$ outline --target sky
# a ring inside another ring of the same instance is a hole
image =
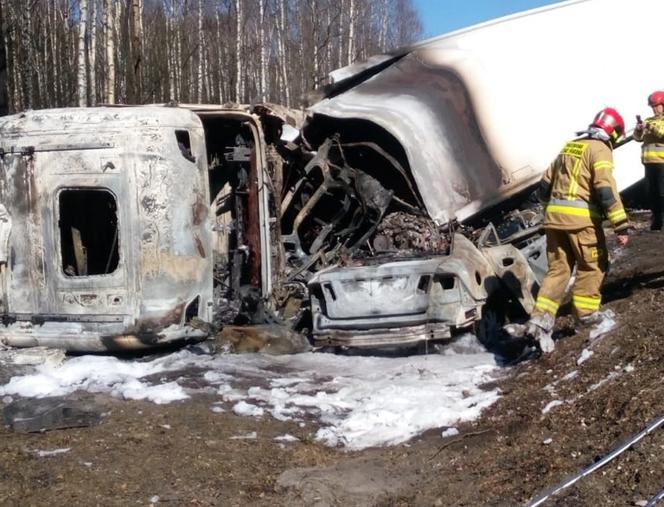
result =
[[[423,38],[429,38],[496,18],[547,5],[560,2],[556,0],[418,0],[414,0],[414,4],[420,15],[423,25]]]

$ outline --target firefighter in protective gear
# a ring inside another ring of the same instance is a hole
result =
[[[627,244],[629,223],[613,177],[613,147],[621,138],[624,132],[624,122],[618,112],[611,108],[605,108],[597,114],[587,130],[578,133],[581,137],[567,143],[546,171],[540,183],[539,195],[544,207],[544,225],[547,241],[548,270],[538,293],[534,310],[526,327],[526,332],[537,340],[544,353],[552,351],[554,346],[551,336],[555,319],[573,270],[576,265],[576,278],[572,291],[572,301],[575,317],[582,323],[594,323],[597,319],[601,301],[600,287],[608,267],[608,254],[602,222],[605,217],[611,222],[621,245]]]
[[[653,110],[654,115],[641,122],[639,117],[633,133],[633,138],[638,141],[642,141],[641,160],[645,168],[645,177],[648,187],[649,203],[652,214],[651,230],[661,230],[664,222],[664,91],[655,91],[648,97],[648,104]]]

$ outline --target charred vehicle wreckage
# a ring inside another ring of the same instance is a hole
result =
[[[446,339],[481,322],[489,300],[496,299],[530,311],[543,260],[538,212],[492,207],[491,216],[501,218],[498,226],[474,216],[478,228],[452,220],[442,223],[433,220],[403,148],[382,129],[352,124],[348,136],[326,116],[312,116],[294,141],[282,139],[283,126],[295,121],[276,107],[258,106],[251,108],[141,106],[33,111],[0,119],[0,150],[2,250],[2,344],[12,346],[43,345],[81,351],[144,348],[179,340],[200,339],[226,324],[279,323],[307,335],[315,345],[394,346]]]
[[[273,324],[305,334],[313,344],[354,347],[401,346],[445,339],[470,328],[485,336],[504,321],[531,311],[534,294],[547,266],[540,214],[530,199],[532,189],[574,128],[583,128],[600,107],[595,79],[619,60],[622,70],[602,84],[602,98],[628,117],[638,113],[644,89],[656,89],[661,78],[644,53],[618,59],[610,52],[597,52],[592,60],[568,57],[587,41],[587,18],[611,31],[657,35],[657,29],[643,31],[644,13],[662,5],[651,0],[637,0],[627,7],[617,1],[586,0],[565,2],[471,27],[334,71],[327,86],[311,94],[305,114],[276,106],[150,106],[79,108],[32,111],[0,119],[0,344],[15,346],[45,345],[74,350],[105,350],[149,347],[180,340],[201,339],[228,324]],[[616,168],[639,160],[635,143],[616,153]],[[621,191],[636,183],[638,170],[615,172]],[[546,96],[546,121],[535,109]]]
[[[639,10],[656,3],[639,0],[640,7],[605,9],[605,0],[561,3],[449,34],[332,72],[330,84],[309,97],[310,106],[302,112],[265,104],[250,106],[148,106],[77,108],[31,111],[0,119],[0,283],[2,287],[0,343],[12,346],[46,345],[73,350],[105,350],[150,347],[179,340],[200,339],[229,324],[271,324],[306,335],[313,344],[349,347],[402,346],[446,339],[470,329],[485,336],[507,319],[517,319],[532,309],[534,292],[546,269],[545,242],[540,226],[541,214],[529,197],[547,166],[574,128],[583,128],[598,109],[596,86],[579,86],[615,64],[614,55],[599,52],[592,60],[568,58],[587,38],[586,18],[615,31],[644,22]],[[627,71],[602,84],[602,96],[626,116],[638,114],[642,87],[655,89],[660,78],[641,54],[619,60],[637,69],[644,79],[634,80]],[[616,167],[622,167],[621,157],[638,162],[638,147],[633,144],[616,154]],[[533,125],[533,107],[547,97],[547,120]],[[620,190],[634,184],[636,171],[616,172]],[[549,71],[556,66],[576,75],[575,81]]]

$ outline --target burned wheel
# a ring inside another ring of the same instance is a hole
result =
[[[499,291],[488,298],[483,308],[482,317],[475,326],[475,333],[480,342],[491,352],[509,360],[519,357],[528,343],[526,339],[513,337],[504,330],[505,324],[516,322],[524,322],[528,316],[517,302],[513,300],[509,294],[503,291]]]

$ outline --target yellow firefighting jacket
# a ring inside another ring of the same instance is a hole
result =
[[[642,141],[641,159],[643,164],[658,163],[664,163],[664,117],[659,117],[653,116],[645,120],[645,129],[635,129],[633,132],[633,138],[637,141]]]
[[[543,202],[545,215],[544,226],[552,229],[567,230],[581,229],[590,225],[600,226],[604,217],[609,218],[617,233],[629,227],[627,216],[620,198],[612,172],[614,166],[612,150],[609,144],[597,139],[585,138],[568,142],[546,171],[540,183],[540,198]]]

